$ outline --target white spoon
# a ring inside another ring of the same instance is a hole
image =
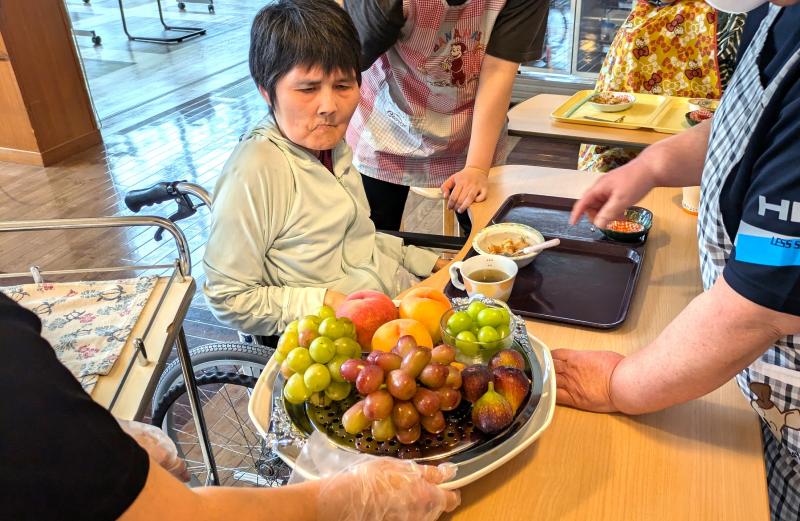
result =
[[[527,247],[515,253],[515,255],[526,255],[537,252],[557,246],[560,244],[560,239],[556,238],[537,244]]]

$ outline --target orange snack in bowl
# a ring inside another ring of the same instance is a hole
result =
[[[418,346],[432,349],[433,345],[433,341],[425,325],[413,319],[405,319],[401,318],[386,323],[379,327],[372,337],[372,341],[371,346],[373,351],[381,351],[390,352],[395,346],[399,338],[406,335],[410,335],[414,337]]]
[[[440,322],[442,315],[451,308],[450,300],[442,292],[434,288],[424,287],[420,287],[409,290],[401,301],[399,308],[399,317],[405,319],[413,319],[423,324],[427,329],[433,342],[437,344],[441,341]]]

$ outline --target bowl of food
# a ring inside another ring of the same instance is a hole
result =
[[[611,221],[603,228],[599,230],[609,239],[622,242],[638,242],[644,239],[648,233],[652,225],[653,215],[651,211],[641,207],[634,206],[627,209],[624,214],[624,218]]]
[[[687,122],[690,126],[694,126],[704,121],[712,118],[714,113],[712,111],[705,109],[699,109],[686,113],[685,116]]]
[[[719,100],[700,98],[692,98],[688,100],[688,104],[690,111],[707,110],[712,112],[716,111],[719,105]]]
[[[512,314],[507,306],[497,300],[476,298],[467,305],[457,306],[447,311],[440,319],[440,328],[442,339],[444,343],[455,348],[457,352],[457,360],[465,364],[480,363],[486,363],[500,350],[510,348],[513,343],[513,325]]]
[[[523,254],[522,250],[527,247],[545,242],[544,236],[537,230],[527,225],[516,223],[501,223],[486,227],[477,234],[473,241],[472,246],[481,255],[502,255],[511,258],[520,269],[531,263],[540,252]]]
[[[636,99],[633,94],[626,93],[604,92],[599,92],[590,96],[587,103],[592,107],[602,112],[618,112],[626,110],[633,106]]]

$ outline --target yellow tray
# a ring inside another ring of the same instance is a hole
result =
[[[689,112],[688,103],[689,98],[665,96],[649,94],[634,94],[636,99],[634,104],[631,108],[618,112],[603,112],[594,108],[587,103],[588,99],[596,91],[590,90],[583,90],[576,93],[551,113],[551,117],[555,120],[564,122],[627,129],[637,129],[644,128],[664,133],[677,133],[689,127],[685,120],[685,114]],[[600,121],[584,118],[588,116],[606,120]],[[618,123],[614,121],[624,116],[624,120]]]

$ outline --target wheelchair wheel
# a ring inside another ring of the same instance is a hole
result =
[[[190,351],[201,403],[222,486],[282,486],[288,481],[291,470],[265,443],[252,426],[247,410],[250,395],[262,370],[272,353],[272,349],[264,346],[236,343],[222,343],[200,346]],[[205,484],[206,472],[179,362],[175,360],[166,367],[154,394],[152,423],[162,428],[176,444],[180,455],[185,458],[192,477],[192,485]]]

